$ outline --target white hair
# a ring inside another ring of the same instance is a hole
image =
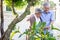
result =
[[[47,2],[42,5],[45,7],[50,7],[50,3]]]

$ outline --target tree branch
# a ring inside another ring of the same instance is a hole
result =
[[[31,6],[30,2],[29,2],[24,13],[20,16],[15,18],[10,24],[8,27],[8,28],[4,34],[3,35],[1,39],[2,40],[9,40],[9,37],[12,30],[18,22],[22,21],[26,16],[26,15],[30,14],[30,4]],[[28,12],[29,12],[29,13],[28,14]]]

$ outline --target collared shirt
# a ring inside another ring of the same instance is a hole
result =
[[[49,27],[52,20],[53,22],[54,20],[54,14],[53,16],[54,12],[53,11],[49,11],[47,14],[44,10],[41,17],[42,21],[42,22],[46,22],[46,27]]]
[[[40,22],[40,18],[37,18],[35,14],[34,15],[34,16],[36,20],[36,25]]]

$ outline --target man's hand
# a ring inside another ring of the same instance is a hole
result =
[[[50,28],[51,27],[46,27],[43,29],[45,29],[49,30]]]

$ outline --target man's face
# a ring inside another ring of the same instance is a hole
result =
[[[41,13],[35,13],[35,14],[39,19],[41,15]]]
[[[49,11],[50,7],[44,6],[44,11],[47,12]]]

